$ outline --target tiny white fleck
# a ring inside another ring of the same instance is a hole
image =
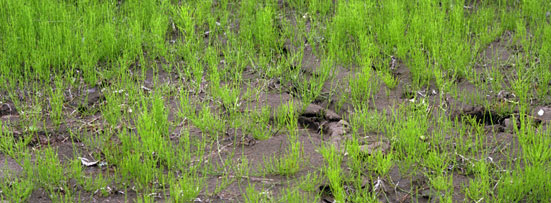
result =
[[[541,108],[538,112],[538,113],[539,116],[543,116],[544,114],[543,108],[542,110]]]

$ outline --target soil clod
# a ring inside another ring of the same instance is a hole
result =
[[[378,142],[373,143],[366,145],[364,145],[360,146],[360,152],[365,154],[366,155],[371,155],[377,151],[379,151],[384,154],[388,153],[389,148],[390,150],[390,146],[389,144],[385,142],[380,141]]]

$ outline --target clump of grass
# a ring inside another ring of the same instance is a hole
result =
[[[174,177],[169,179],[169,183],[170,199],[175,202],[189,201],[193,201],[199,194],[203,189],[205,183],[204,179],[199,176],[196,172],[192,171],[189,173],[182,174],[180,177]]]
[[[342,170],[341,165],[342,157],[339,153],[335,146],[331,145],[328,147],[322,146],[320,152],[326,162],[326,165],[323,171],[325,175],[328,180],[331,191],[336,201],[343,202],[346,200],[346,194],[343,185]]]
[[[340,63],[349,64],[353,62],[359,63],[363,58],[369,56],[362,55],[358,56],[357,53],[359,49],[356,44],[362,36],[369,36],[369,28],[360,22],[369,22],[367,19],[367,12],[369,8],[372,8],[373,4],[368,2],[354,1],[349,1],[351,2],[340,3],[336,5],[336,12],[328,26],[328,31],[326,35],[328,39],[327,50],[331,57],[335,58]]]
[[[50,192],[51,194],[60,189],[64,190],[67,186],[67,178],[65,175],[64,168],[61,163],[58,157],[57,151],[50,147],[45,148],[38,156],[35,168],[36,179],[40,186]]]
[[[393,129],[388,129],[392,135],[391,140],[397,152],[397,158],[401,160],[400,168],[402,173],[416,173],[419,164],[424,158],[428,150],[428,144],[426,141],[428,134],[428,121],[426,109],[422,102],[420,106],[404,106],[400,108],[408,112],[399,117],[400,113],[394,113],[394,120],[398,123],[392,126],[388,126]],[[401,119],[403,115],[404,119]]]
[[[125,110],[121,110],[121,107],[124,107],[123,101],[124,97],[119,91],[113,88],[109,88],[111,89],[105,91],[105,96],[106,104],[101,111],[104,119],[112,126],[114,127],[118,125],[121,121],[123,114]]]
[[[191,121],[194,125],[195,126],[199,128],[202,132],[208,135],[213,139],[217,137],[222,129],[225,129],[225,124],[221,118],[213,112],[212,113],[210,109],[211,107],[207,104],[203,104],[201,110],[196,117],[194,117]]]
[[[256,184],[253,184],[249,183],[249,184],[245,190],[245,194],[244,201],[249,202],[255,203],[264,202],[270,201],[271,197],[269,192],[265,191],[257,191],[256,186]]]
[[[381,72],[377,72],[377,73],[379,77],[384,83],[388,88],[393,89],[398,85],[398,79],[394,77],[391,73],[384,71],[379,71]]]
[[[489,166],[482,160],[475,163],[473,168],[475,175],[475,179],[469,181],[469,185],[466,189],[465,193],[468,198],[474,201],[480,201],[486,199],[488,199],[491,193],[490,188],[490,175]]]
[[[303,158],[304,158],[303,153],[303,148],[302,143],[296,140],[291,140],[287,150],[282,155],[278,157],[274,157],[264,158],[262,171],[269,174],[275,174],[279,175],[290,176],[295,174],[300,171],[305,164]]]
[[[25,201],[30,197],[32,192],[36,187],[33,181],[32,176],[28,176],[31,174],[24,174],[21,178],[14,172],[7,169],[2,169],[3,176],[0,180],[0,188],[2,192],[0,199],[14,202],[21,201]],[[7,166],[7,163],[4,165]]]
[[[378,90],[379,85],[377,81],[372,76],[373,73],[371,67],[365,67],[358,73],[349,80],[350,93],[350,97],[353,103],[358,104],[366,104],[372,99],[372,95],[376,93]]]
[[[273,52],[274,54],[278,48],[279,50],[279,45],[277,33],[275,23],[275,9],[269,4],[260,9],[256,13],[253,31],[255,32],[253,34],[255,43],[259,48],[260,52],[268,56],[272,55]]]
[[[259,110],[261,111],[254,111],[249,114],[249,116],[248,120],[253,121],[246,125],[246,131],[251,134],[255,139],[260,140],[264,140],[269,139],[272,135],[273,128],[271,124],[270,123],[270,117],[271,115],[270,108],[266,106],[264,106]]]
[[[49,100],[51,110],[50,113],[50,117],[54,124],[54,125],[58,126],[61,124],[63,117],[62,118],[63,111],[64,91],[64,87],[63,82],[61,78],[57,78],[55,81],[55,91],[54,89],[50,89],[50,102]]]

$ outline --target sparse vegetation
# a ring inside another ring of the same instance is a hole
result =
[[[215,0],[150,0],[104,1],[0,0],[0,200],[11,202],[81,202],[109,200],[119,202],[188,202],[192,201],[253,202],[464,202],[551,202],[551,90],[551,2],[531,0],[518,1],[428,0],[337,1],[323,0]]]

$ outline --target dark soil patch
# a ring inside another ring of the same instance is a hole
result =
[[[0,101],[0,117],[12,115],[18,115],[17,109],[15,107],[13,103],[1,103]]]
[[[483,107],[468,107],[463,110],[463,111],[459,113],[459,117],[463,118],[464,116],[468,116],[474,118],[477,122],[482,123],[485,125],[496,125],[494,124],[504,125],[504,120],[510,117],[508,116],[510,115],[500,115],[494,111],[492,110],[486,109]]]

